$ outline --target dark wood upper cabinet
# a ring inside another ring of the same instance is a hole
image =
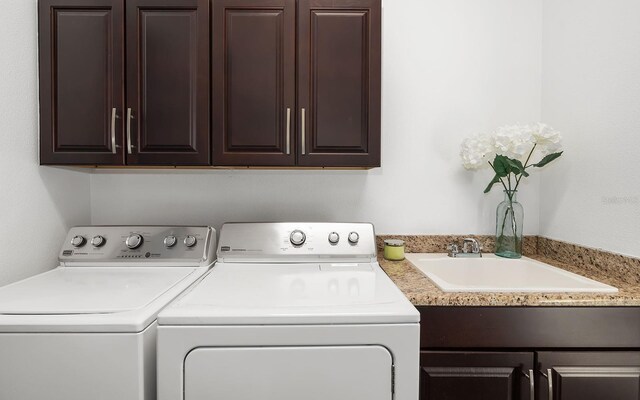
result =
[[[41,164],[74,165],[180,166],[375,167],[380,165],[380,116],[381,0],[39,0],[40,60]]]
[[[553,400],[640,400],[640,352],[594,352],[538,352],[538,359],[541,371],[548,377],[540,375],[539,381],[540,385],[540,400],[549,400],[549,390],[551,390]],[[549,374],[553,383],[549,389]]]
[[[371,167],[380,165],[381,37],[381,0],[298,0],[298,114],[300,142],[298,164],[304,166],[356,166]]]
[[[39,0],[40,96],[40,164],[86,164],[121,165],[124,161],[122,144],[124,91],[123,74],[123,0]]]
[[[239,166],[291,166],[295,164],[295,138],[292,130],[295,114],[295,0],[213,0],[212,15],[212,81],[213,89],[212,112],[213,154],[214,165]]]
[[[372,167],[380,165],[380,0],[298,0],[296,17],[296,0],[213,0],[212,21],[212,124],[214,165],[342,167]]]
[[[439,352],[423,351],[421,355],[421,367],[420,400],[534,400],[531,396],[534,391],[531,386],[533,381],[529,378],[532,374],[534,358],[534,354],[529,352],[522,353],[512,352]]]
[[[127,165],[206,165],[210,164],[209,100],[209,0],[126,0],[127,88],[127,112],[125,116],[127,147]]]

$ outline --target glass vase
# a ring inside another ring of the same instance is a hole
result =
[[[498,205],[496,213],[496,242],[495,255],[507,258],[522,258],[523,226],[524,213],[523,206],[517,200],[515,191],[506,190],[504,200]]]

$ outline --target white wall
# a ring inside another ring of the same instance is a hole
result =
[[[543,0],[543,84],[542,119],[565,133],[566,153],[561,160],[544,172],[541,189],[541,220],[540,233],[545,236],[640,257],[640,173],[637,168],[640,158],[640,0]]]
[[[60,246],[70,225],[90,223],[89,175],[68,170],[38,166],[38,132],[36,0],[2,0],[0,4],[0,228],[0,286],[54,267]]]
[[[634,0],[384,0],[383,114],[383,167],[369,171],[102,171],[91,173],[37,166],[37,127],[36,0],[1,0],[0,5],[0,251],[0,285],[51,268],[65,233],[70,225],[93,223],[174,223],[219,225],[225,221],[260,220],[367,220],[375,223],[379,233],[492,233],[495,207],[502,194],[497,189],[487,197],[481,193],[490,176],[488,170],[475,174],[462,170],[457,156],[462,137],[507,123],[544,120],[565,133],[567,154],[542,174],[542,185],[536,176],[521,189],[526,212],[525,231],[640,257],[640,175],[633,169],[640,156],[640,26],[640,3]]]
[[[91,175],[92,219],[93,224],[173,223],[221,225],[225,221],[270,220],[341,220],[374,222],[379,233],[493,233],[495,229],[495,208],[502,196],[499,190],[487,196],[481,192],[492,177],[488,170],[475,174],[463,170],[458,159],[459,145],[464,136],[492,129],[506,123],[539,121],[540,117],[541,91],[541,1],[535,0],[385,0],[383,16],[383,167],[369,171],[242,171],[141,172],[101,171]],[[521,190],[521,198],[526,210],[525,233],[538,233],[538,178],[534,177]]]

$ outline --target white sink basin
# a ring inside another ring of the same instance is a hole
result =
[[[444,254],[430,254],[412,253],[405,257],[437,285],[443,292],[575,292],[614,293],[619,292],[617,288],[601,283],[529,258],[513,259],[500,258],[492,254],[483,254],[483,258],[452,258]]]

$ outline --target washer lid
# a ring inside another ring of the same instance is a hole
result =
[[[375,323],[410,323],[419,321],[419,315],[417,311],[377,264],[340,263],[336,264],[225,264],[221,263],[216,265],[207,277],[182,298],[161,312],[158,317],[159,325],[231,325],[254,324],[313,324],[336,323],[342,324]]]
[[[150,303],[193,272],[193,268],[173,267],[94,267],[90,268],[74,267],[60,267],[53,270],[13,284],[0,288],[0,314],[17,315],[61,315],[84,314],[105,314],[129,311],[141,308]]]

